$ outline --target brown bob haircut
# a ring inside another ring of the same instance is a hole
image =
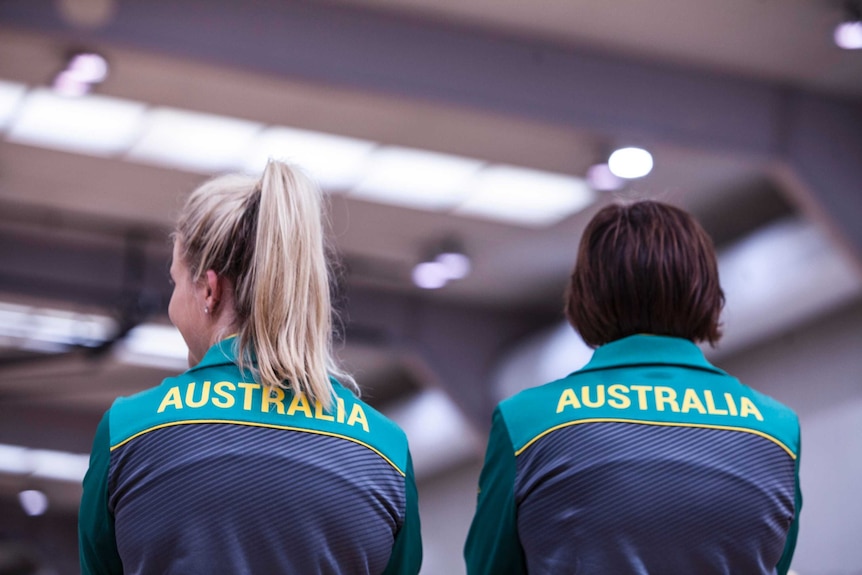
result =
[[[679,208],[653,201],[642,201],[627,205],[610,205],[599,211],[589,223],[583,235],[566,296],[565,311],[568,320],[589,346],[596,347],[635,334],[648,334],[672,336],[698,342],[707,341],[714,346],[721,336],[719,318],[724,302],[724,294],[720,287],[714,247],[708,235],[692,216]]]

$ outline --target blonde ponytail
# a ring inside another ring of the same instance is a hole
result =
[[[269,161],[260,182],[237,176],[223,176],[204,185],[193,194],[178,225],[177,236],[182,243],[193,277],[198,277],[210,268],[234,281],[240,366],[251,368],[265,388],[289,388],[328,408],[333,401],[330,374],[356,390],[354,379],[337,367],[332,354],[332,313],[322,217],[322,202],[320,189],[299,170],[277,161]]]

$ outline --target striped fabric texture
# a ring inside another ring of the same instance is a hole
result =
[[[515,494],[518,511],[518,529],[530,573],[695,573],[702,575],[731,573],[772,574],[784,548],[785,537],[794,515],[795,466],[793,460],[776,444],[756,435],[726,430],[619,423],[594,423],[565,427],[540,439],[518,456]]]
[[[366,447],[339,438],[309,433],[231,424],[183,424],[156,430],[127,443],[112,453],[109,476],[109,507],[116,519],[117,544],[127,573],[340,573],[381,573],[387,564],[397,530],[401,527],[405,502],[404,479],[393,467]]]

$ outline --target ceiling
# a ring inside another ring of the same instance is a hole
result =
[[[691,2],[684,0],[619,0],[612,2],[597,0],[540,0],[536,2],[520,2],[515,0],[343,0],[339,3],[377,9],[464,26],[469,26],[574,46],[591,51],[608,51],[642,60],[659,61],[788,83],[852,95],[862,94],[862,79],[858,54],[835,49],[831,31],[844,16],[843,2],[812,0],[728,0],[721,2]]]
[[[728,0],[708,3],[683,0],[532,0],[362,0],[335,2],[70,1],[6,0],[0,6],[0,79],[44,87],[61,66],[68,49],[83,46],[101,51],[111,63],[111,76],[96,92],[142,102],[324,132],[578,176],[620,143],[647,145],[657,161],[653,173],[612,194],[599,194],[587,209],[549,227],[523,227],[462,216],[383,205],[332,193],[330,239],[339,258],[347,341],[343,354],[372,399],[386,405],[435,384],[448,391],[462,412],[481,430],[488,412],[490,368],[518,338],[559,321],[562,295],[583,226],[600,206],[617,199],[658,198],[695,212],[723,250],[778,220],[793,218],[814,223],[847,266],[859,265],[862,237],[857,225],[861,176],[853,160],[833,151],[823,157],[806,153],[824,133],[852,152],[862,149],[862,124],[840,123],[840,131],[804,110],[859,120],[862,97],[862,52],[841,52],[831,42],[831,30],[841,17],[840,3],[809,0]],[[207,176],[113,157],[94,157],[0,141],[0,295],[4,301],[166,323],[168,235],[183,197]],[[152,385],[168,370],[128,366],[110,358],[98,361],[76,350],[62,357],[9,347],[2,350],[1,442],[86,452],[91,426],[113,397]],[[473,273],[434,292],[412,286],[410,272],[429,247],[446,237],[457,237],[473,260]],[[122,305],[134,297],[138,316]]]

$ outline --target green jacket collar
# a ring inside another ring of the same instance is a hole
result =
[[[232,364],[237,363],[236,348],[236,336],[230,336],[213,345],[206,353],[199,363],[187,370],[190,372],[214,366]]]
[[[630,336],[608,343],[596,349],[590,362],[578,372],[624,367],[650,365],[677,365],[724,374],[725,372],[715,367],[707,361],[702,352],[694,343],[686,339],[664,336],[643,334]]]

